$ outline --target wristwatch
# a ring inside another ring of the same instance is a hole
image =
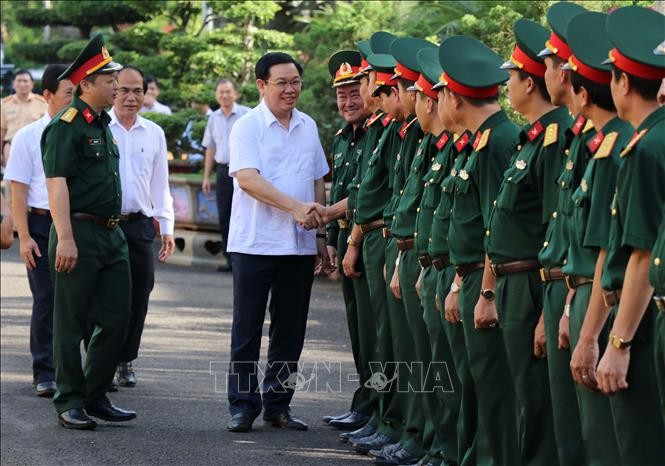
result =
[[[349,235],[347,239],[347,244],[350,246],[354,247],[358,247],[361,245],[353,239],[351,235]]]
[[[457,283],[453,281],[451,284],[450,288],[450,292],[455,293],[459,293],[461,288]]]
[[[488,301],[493,301],[495,298],[495,294],[494,290],[489,289],[488,289],[481,290],[480,295],[480,296],[484,298]]]
[[[624,339],[613,333],[611,333],[609,339],[612,346],[617,349],[626,349],[630,347],[632,343],[632,339],[631,341],[625,341]]]

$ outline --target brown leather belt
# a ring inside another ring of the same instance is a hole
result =
[[[413,249],[414,245],[414,238],[406,238],[408,239],[398,240],[396,241],[397,249],[400,251],[404,251],[408,250]]]
[[[658,310],[665,313],[665,296],[658,295],[654,295],[652,299],[655,303]]]
[[[51,218],[51,215],[50,210],[46,209],[30,207],[28,210],[28,212],[35,215],[44,217]]]
[[[108,218],[100,217],[84,213],[75,212],[71,214],[72,217],[78,219],[97,224],[111,230],[115,229],[120,221],[120,217],[114,217]]]
[[[440,271],[444,269],[450,265],[450,257],[446,255],[439,255],[441,256],[436,256],[431,258],[431,262],[433,267],[438,271]]]
[[[476,262],[472,263],[461,265],[455,267],[456,274],[462,278],[463,278],[473,272],[484,268],[485,264],[484,262]]]
[[[388,239],[392,237],[392,233],[390,229],[386,227],[383,227],[382,231],[382,235],[384,239]]]
[[[540,271],[540,278],[543,283],[554,281],[564,280],[565,278],[563,273],[560,267],[549,268],[551,269],[541,268]]]
[[[431,259],[429,255],[425,254],[418,257],[418,261],[422,269],[423,268],[424,269],[432,265]]]
[[[574,289],[580,286],[593,283],[593,279],[591,278],[568,275],[564,275],[564,279],[569,290]]]
[[[619,303],[622,293],[622,289],[615,290],[608,290],[610,291],[602,290],[602,297],[606,307],[609,308]]]
[[[149,218],[142,213],[143,212],[132,212],[134,213],[125,214],[121,214],[120,217],[120,221],[123,222],[129,222],[147,218]]]
[[[384,224],[383,219],[378,219],[365,224],[359,224],[359,227],[363,235],[380,228],[384,228]]]
[[[345,212],[345,219],[348,220],[352,220],[353,218],[354,210],[348,209],[346,209]]]
[[[512,274],[536,269],[540,268],[540,263],[536,260],[521,260],[498,264],[491,264],[491,270],[495,277],[498,277]]]
[[[349,225],[349,224],[348,220],[344,219],[338,219],[337,222],[338,226],[341,230],[345,230],[348,229]]]

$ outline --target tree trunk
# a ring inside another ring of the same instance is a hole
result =
[[[254,45],[254,33],[255,29],[253,18],[247,21],[245,28],[245,31],[243,51],[246,58],[239,79],[239,85],[242,86],[246,83],[251,80],[253,65],[251,58]]]

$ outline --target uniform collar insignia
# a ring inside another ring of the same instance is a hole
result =
[[[468,143],[470,139],[470,135],[469,131],[465,131],[457,140],[455,143],[455,146],[458,153],[462,151]]]
[[[384,127],[385,127],[392,121],[393,117],[388,113],[386,113],[381,122]]]
[[[588,143],[587,145],[592,155],[596,153],[596,152],[600,146],[604,139],[604,135],[603,135],[602,131],[599,131]]]
[[[582,130],[586,121],[586,119],[581,113],[577,118],[572,127],[572,130],[575,135],[578,135]]]
[[[93,111],[89,110],[91,109],[87,107],[83,110],[82,114],[87,123],[90,124],[96,117]]]
[[[436,143],[436,148],[441,151],[448,141],[450,137],[448,133],[444,131],[444,132],[441,136]]]
[[[528,139],[533,142],[542,132],[543,131],[543,127],[539,120],[535,123],[534,123],[528,131],[527,134]]]

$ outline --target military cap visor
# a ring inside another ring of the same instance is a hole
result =
[[[438,100],[438,92],[433,87],[437,82],[442,70],[438,60],[438,52],[437,48],[424,47],[416,53],[416,60],[420,73],[413,86],[410,87],[406,90],[420,92],[435,100]]]
[[[58,77],[59,80],[68,79],[76,86],[82,80],[93,74],[106,74],[115,72],[122,69],[122,65],[112,61],[112,58],[108,52],[104,44],[103,35],[100,32],[93,37],[79,54],[72,64]]]
[[[501,65],[499,69],[520,69],[535,76],[544,77],[546,67],[542,58],[537,56],[542,46],[547,40],[549,36],[548,30],[535,22],[527,19],[520,19],[515,22],[513,29],[516,41],[515,47],[511,55],[510,59]]]
[[[397,61],[389,54],[372,54],[367,57],[367,61],[368,61],[376,75],[375,83],[377,88],[372,95],[374,97],[378,96],[381,87],[386,86],[397,86],[397,80],[392,79],[393,71]]]
[[[547,20],[552,31],[549,38],[545,43],[545,48],[538,53],[538,57],[543,58],[547,56],[556,55],[564,60],[568,60],[572,52],[568,46],[567,26],[570,20],[579,14],[587,11],[582,6],[568,2],[560,2],[551,6],[547,12]]]
[[[654,49],[653,53],[657,55],[665,55],[665,41],[663,41]]]
[[[391,43],[390,52],[397,62],[392,78],[396,79],[400,77],[406,79],[413,81],[417,80],[420,74],[418,70],[417,54],[421,49],[426,48],[436,49],[436,45],[423,39],[408,37],[410,38],[397,38]]]

